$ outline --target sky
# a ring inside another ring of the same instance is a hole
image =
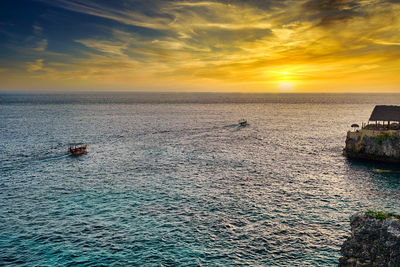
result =
[[[188,91],[260,93],[297,92],[332,93],[339,92],[400,92],[400,0],[216,0],[212,1],[186,0],[2,0],[0,4],[0,91],[11,91]]]

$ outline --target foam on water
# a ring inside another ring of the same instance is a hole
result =
[[[202,95],[95,94],[82,95],[1,95],[0,100],[0,187],[0,263],[10,265],[120,264],[125,265],[334,265],[338,262],[340,245],[349,231],[349,216],[358,210],[383,209],[400,213],[400,180],[398,167],[348,161],[342,154],[346,132],[352,123],[366,121],[375,104],[399,104],[399,95]],[[79,157],[64,156],[70,142],[88,142],[90,152]],[[234,128],[239,118],[246,118],[250,126]],[[376,173],[372,169],[391,169],[393,173]]]

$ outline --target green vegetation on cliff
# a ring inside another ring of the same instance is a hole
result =
[[[379,145],[380,145],[384,142],[382,141],[389,140],[395,140],[399,138],[400,137],[396,134],[391,134],[387,132],[382,132],[381,134],[376,137],[376,140]]]
[[[364,213],[366,214],[370,214],[374,215],[376,219],[380,220],[391,219],[399,219],[400,221],[400,216],[394,214],[386,211],[377,211],[369,210]]]
[[[364,213],[366,214],[370,214],[375,215],[375,218],[381,220],[390,218],[393,216],[389,216],[389,212],[385,211],[377,211],[369,210]]]

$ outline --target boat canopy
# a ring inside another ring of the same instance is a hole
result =
[[[71,147],[75,147],[84,146],[87,144],[83,143],[70,143],[69,146]]]

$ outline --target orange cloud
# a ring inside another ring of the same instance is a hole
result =
[[[35,35],[41,36],[34,50],[41,53],[39,59],[29,61],[15,77],[32,74],[32,79],[39,82],[65,85],[65,79],[71,87],[78,87],[83,84],[89,88],[104,89],[139,90],[146,88],[161,90],[174,87],[180,90],[205,90],[260,91],[271,92],[282,90],[297,92],[374,91],[398,91],[400,62],[400,39],[398,32],[400,25],[400,5],[392,1],[367,0],[363,1],[343,0],[266,1],[262,4],[258,1],[154,1],[154,8],[149,4],[143,4],[148,10],[129,8],[117,8],[103,2],[87,0],[56,0],[48,3],[68,10],[112,21],[108,26],[96,25],[108,34],[103,36],[87,34],[87,38],[73,39],[72,43],[82,45],[82,50],[78,53],[56,54],[48,49],[48,39],[43,36],[43,27],[34,26]],[[136,31],[130,30],[132,25],[141,29]]]

